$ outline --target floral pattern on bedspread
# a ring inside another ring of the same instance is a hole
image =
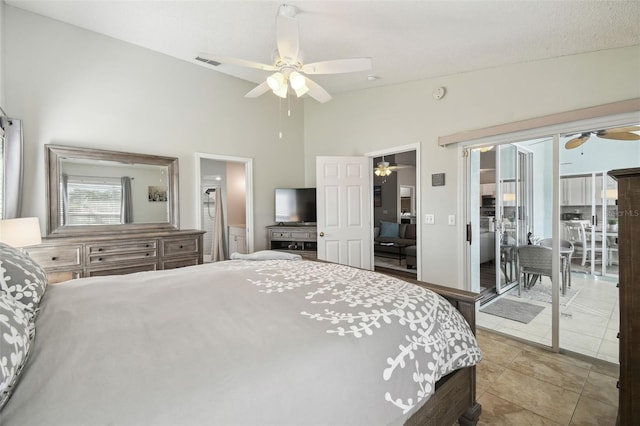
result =
[[[452,305],[439,295],[422,287],[384,275],[334,264],[310,262],[265,261],[256,271],[263,279],[248,279],[264,293],[280,293],[304,287],[310,288],[305,298],[309,301],[309,309],[299,313],[309,319],[328,323],[327,333],[342,337],[367,338],[386,325],[395,324],[402,326],[405,331],[404,342],[398,345],[397,352],[389,354],[381,377],[388,382],[395,373],[406,368],[413,370],[411,375],[415,385],[415,396],[397,397],[386,391],[385,400],[407,413],[422,401],[430,397],[435,390],[435,383],[442,377],[460,368],[477,364],[482,357],[477,341],[465,319]],[[243,265],[237,263],[232,267],[242,269]]]

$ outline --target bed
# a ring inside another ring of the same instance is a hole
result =
[[[454,424],[476,424],[481,408],[475,401],[475,366],[482,357],[474,335],[476,294],[399,280],[390,276],[329,263],[266,257],[262,260],[241,259],[170,270],[80,279],[46,287],[37,266],[5,246],[0,252],[0,270],[5,271],[0,296],[0,327],[5,327],[0,366],[5,375],[0,391],[0,423],[4,426],[33,425],[348,425]],[[20,261],[27,277],[20,290],[7,270]]]

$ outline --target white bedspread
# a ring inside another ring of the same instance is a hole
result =
[[[475,339],[461,315],[443,298],[423,288],[379,274],[322,262],[272,260],[262,261],[235,260],[172,270],[76,280],[47,288],[36,325],[36,341],[28,363],[15,392],[0,415],[1,426],[50,425],[364,425],[400,424],[433,393],[435,382],[450,371],[479,362],[481,355]]]

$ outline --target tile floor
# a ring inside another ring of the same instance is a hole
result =
[[[609,363],[597,361],[587,362],[567,355],[554,353],[480,329],[477,333],[480,346],[483,351],[483,359],[477,367],[477,400],[483,406],[479,425],[615,425],[618,400],[617,382],[619,369]]]
[[[572,276],[572,288],[579,289],[577,295],[565,306],[560,308],[560,347],[566,350],[613,363],[618,363],[618,348],[619,314],[617,278],[594,277],[574,272]],[[525,290],[519,298],[516,291],[504,297],[544,306],[545,309],[529,323],[525,324],[478,311],[477,323],[478,327],[495,331],[549,346],[551,345],[551,304],[527,299]],[[546,276],[542,280],[549,280]]]

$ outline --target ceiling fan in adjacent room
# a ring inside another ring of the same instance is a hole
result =
[[[374,167],[374,174],[377,176],[389,176],[392,172],[402,168],[411,167],[403,165],[390,165],[390,163],[384,160],[384,157],[382,157],[382,161],[378,162],[376,167]]]
[[[305,75],[333,74],[346,73],[369,70],[372,66],[371,58],[356,58],[331,60],[305,64],[303,60],[303,55],[299,45],[299,30],[298,21],[295,17],[298,11],[295,6],[283,4],[279,7],[276,17],[276,40],[277,48],[273,54],[273,65],[268,65],[257,62],[205,53],[200,53],[196,60],[215,66],[226,64],[257,69],[265,71],[274,72],[265,81],[246,94],[245,97],[255,98],[271,90],[275,94],[282,98],[286,98],[288,93],[294,93],[298,98],[306,94],[322,103],[331,100],[331,95],[323,88]]]
[[[575,149],[583,144],[593,135],[594,135],[600,138],[618,140],[640,140],[640,135],[634,132],[640,131],[640,126],[629,126],[625,127],[585,132],[570,140],[565,145],[565,149]]]

